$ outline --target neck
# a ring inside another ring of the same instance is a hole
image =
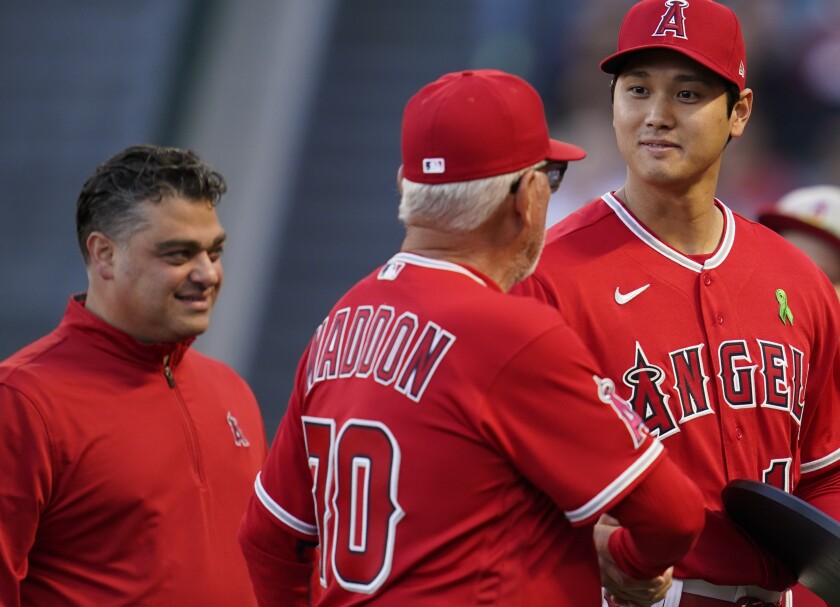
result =
[[[97,280],[93,280],[89,279],[85,300],[85,309],[89,312],[101,319],[105,323],[133,337],[139,341],[148,344],[153,342],[135,334],[126,324],[120,321],[119,317],[111,311],[115,309],[113,304],[109,304],[107,292],[104,286]]]
[[[481,230],[469,231],[448,231],[426,226],[411,225],[406,227],[406,235],[401,247],[401,251],[414,253],[429,258],[471,267],[493,280],[504,291],[508,291],[517,279],[517,272],[510,260],[516,253],[509,247],[490,242],[487,234]]]
[[[615,194],[644,225],[661,240],[673,248],[687,255],[702,255],[712,253],[717,247],[723,234],[724,224],[723,214],[714,201],[714,189],[697,187],[683,191],[665,191],[659,188],[648,187],[644,184],[633,184],[628,182]]]

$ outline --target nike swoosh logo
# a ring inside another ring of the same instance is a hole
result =
[[[618,287],[616,289],[614,294],[615,300],[619,305],[623,305],[629,302],[640,294],[648,288],[651,284],[647,284],[626,294],[621,293]]]

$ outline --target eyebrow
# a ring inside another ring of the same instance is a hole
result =
[[[185,248],[193,250],[200,250],[204,247],[197,240],[189,240],[171,239],[156,244],[154,248],[158,251],[163,251],[178,248]],[[227,239],[227,233],[222,233],[213,240],[208,249],[213,249],[219,246]]]
[[[714,82],[713,77],[701,72],[690,72],[688,73],[682,73],[676,76],[673,80],[677,82],[698,82],[706,84],[710,84]],[[620,75],[627,77],[644,78],[651,77],[650,73],[643,69],[637,69],[629,70]]]

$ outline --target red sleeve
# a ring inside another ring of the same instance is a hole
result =
[[[487,402],[481,411],[481,424],[487,440],[509,459],[522,474],[554,501],[572,525],[584,526],[595,522],[601,514],[633,487],[660,455],[663,446],[652,437],[626,402],[615,398],[602,400],[600,375],[591,354],[585,348],[577,335],[565,324],[558,324],[529,343],[514,355],[490,385]]]
[[[795,494],[815,507],[831,516],[836,520],[840,520],[840,463],[829,468],[802,475],[800,482],[796,489]],[[794,604],[798,607],[827,607],[829,605],[800,584],[793,588],[794,598]]]
[[[801,475],[793,493],[834,518],[840,521],[840,422],[840,338],[837,330],[840,325],[836,295],[831,285],[823,274],[827,292],[825,296],[834,304],[827,310],[825,319],[816,328],[820,339],[812,351],[807,381],[805,410],[800,430],[800,457]]]
[[[840,520],[840,462],[836,462],[833,466],[802,475],[794,493],[797,496],[836,520]]]
[[[796,577],[779,561],[756,544],[721,511],[706,511],[706,518],[703,531],[694,549],[676,565],[674,576],[682,578],[696,577],[695,571],[704,571],[708,581],[721,585],[756,585],[771,590],[783,591],[796,582]]]
[[[513,285],[509,292],[511,295],[530,297],[547,304],[555,308],[558,308],[557,298],[555,297],[554,292],[549,286],[545,278],[543,277],[538,268],[535,272],[523,280]]]
[[[609,537],[609,549],[617,565],[634,579],[649,579],[661,574],[689,551],[697,539],[703,527],[704,519],[703,498],[697,486],[665,455],[641,482],[621,501],[610,510],[610,514],[620,521],[622,526]]]
[[[303,379],[305,354],[296,374],[296,388],[289,400],[286,413],[281,420],[267,457],[255,485],[256,493],[252,495],[239,529],[239,541],[260,607],[305,607],[313,603],[313,592],[320,592],[320,584],[316,587],[309,582],[316,573],[315,547],[318,541],[312,497],[312,483],[300,415],[299,388]]]
[[[20,585],[28,571],[28,555],[34,542],[40,517],[51,496],[53,467],[48,433],[41,415],[31,401],[17,391],[4,385],[0,385],[0,460],[4,465],[0,466],[0,605],[8,607],[18,607],[20,603]]]
[[[310,603],[310,582],[312,578],[314,566],[314,544],[303,540],[288,532],[267,512],[256,496],[252,496],[240,527],[239,540],[260,607],[308,607]]]

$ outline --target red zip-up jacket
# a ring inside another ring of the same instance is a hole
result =
[[[0,363],[0,606],[40,606],[249,607],[257,604],[236,539],[237,528],[266,450],[264,429],[256,400],[246,383],[232,369],[190,348],[191,340],[173,344],[144,344],[103,322],[85,309],[83,297],[70,299],[63,321],[54,331]]]

